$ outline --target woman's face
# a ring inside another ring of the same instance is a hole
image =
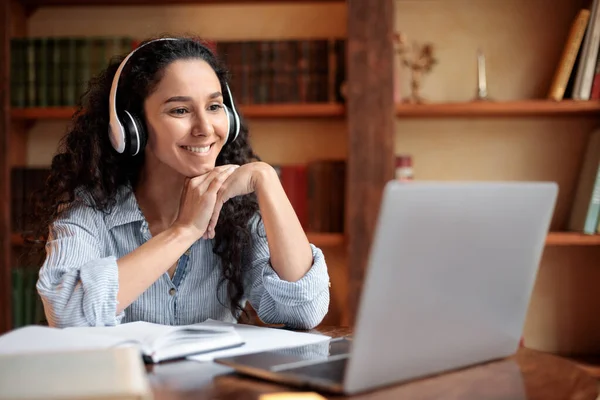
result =
[[[164,71],[164,75],[153,92],[145,101],[144,110],[148,132],[148,141],[146,149],[146,162],[159,162],[167,165],[184,176],[192,177],[205,174],[214,168],[216,159],[226,140],[227,132],[227,118],[223,105],[223,99],[220,83],[216,74],[209,64],[199,59],[173,61]]]

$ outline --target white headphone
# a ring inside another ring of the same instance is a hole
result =
[[[141,45],[129,53],[123,60],[116,71],[111,87],[109,98],[109,125],[108,130],[109,138],[113,148],[119,153],[124,153],[126,150],[132,156],[139,154],[144,147],[147,141],[147,133],[142,118],[126,110],[117,113],[116,104],[117,87],[122,70],[131,56],[139,49],[152,43],[165,40],[183,40],[175,38],[160,38],[152,40]],[[228,126],[227,132],[226,145],[236,140],[239,134],[241,125],[239,116],[235,106],[229,87],[226,82],[223,95],[224,109],[227,116]]]

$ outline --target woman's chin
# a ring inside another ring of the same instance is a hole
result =
[[[188,168],[186,172],[183,174],[187,177],[191,178],[204,175],[212,171],[215,167],[212,165],[206,165],[202,166],[196,166],[193,168]]]

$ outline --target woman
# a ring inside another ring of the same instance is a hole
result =
[[[248,132],[243,124],[235,131],[234,105],[228,90],[226,72],[210,50],[199,41],[188,38],[146,41],[122,63],[116,62],[91,82],[58,154],[53,158],[50,177],[36,208],[36,219],[41,224],[39,233],[49,233],[46,245],[46,257],[40,271],[37,289],[42,299],[49,325],[58,327],[77,326],[103,326],[141,320],[164,324],[189,324],[211,319],[236,321],[248,300],[264,323],[280,323],[295,328],[313,328],[324,318],[329,306],[329,279],[323,253],[308,241],[274,169],[257,158],[248,143]],[[121,126],[114,117],[109,127],[109,102],[113,80],[115,85],[115,107]],[[133,136],[121,137],[121,128]],[[134,122],[142,135],[137,139]]]

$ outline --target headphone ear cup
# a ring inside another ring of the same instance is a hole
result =
[[[125,110],[121,119],[125,132],[126,149],[128,149],[130,155],[134,156],[140,153],[146,145],[147,137],[145,127],[143,122],[136,114],[132,114]]]
[[[227,105],[223,105],[225,112],[227,116],[228,124],[227,137],[226,144],[227,144],[234,141],[235,136],[237,127],[236,126],[236,121],[232,111],[231,111]]]
[[[138,153],[141,153],[144,149],[147,143],[147,133],[146,129],[145,124],[142,118],[138,116],[139,115],[132,114],[132,116],[135,122],[138,129],[139,135],[139,143],[140,145]]]

